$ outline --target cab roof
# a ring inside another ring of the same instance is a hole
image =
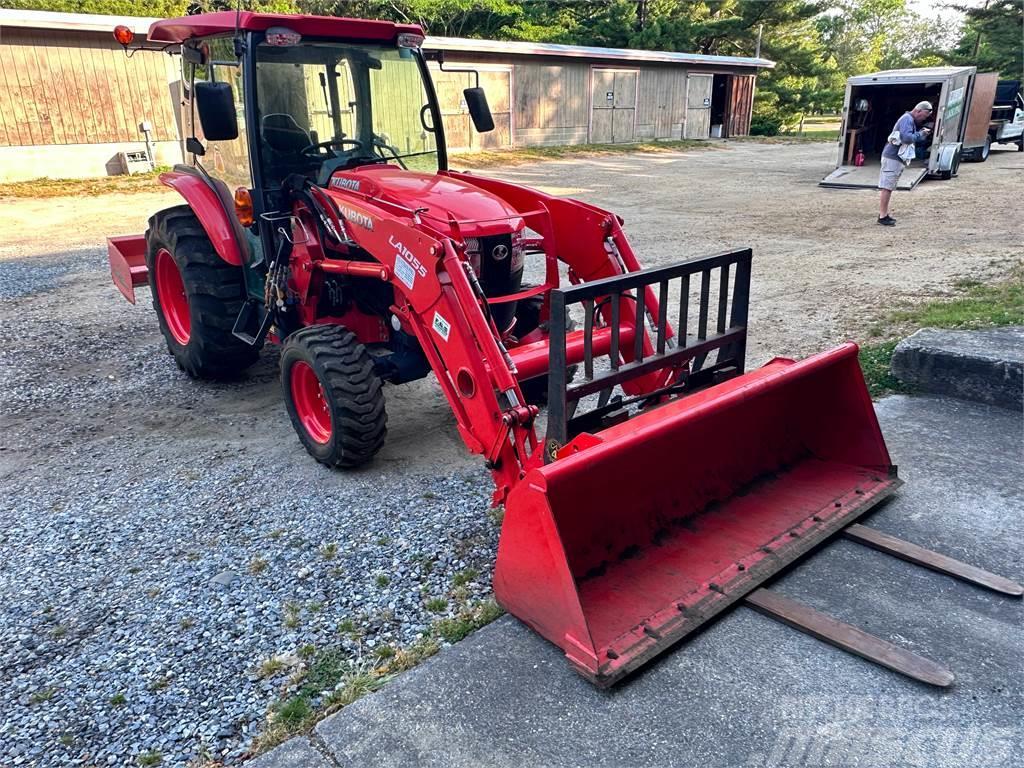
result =
[[[147,37],[151,42],[181,43],[191,38],[213,36],[232,33],[237,28],[249,31],[264,31],[273,26],[284,26],[304,36],[329,38],[394,42],[398,34],[407,33],[423,35],[422,29],[417,25],[347,18],[317,16],[257,13],[248,11],[223,11],[161,20],[151,24]]]

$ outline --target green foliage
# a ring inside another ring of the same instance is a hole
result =
[[[964,13],[966,18],[962,35],[950,58],[957,63],[976,65],[980,71],[998,71],[1005,79],[1023,79],[1024,74],[1024,4],[1020,0],[991,0],[982,7],[954,7]]]

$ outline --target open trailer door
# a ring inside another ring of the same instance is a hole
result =
[[[878,164],[868,164],[863,166],[843,165],[833,171],[820,182],[820,186],[842,188],[877,188],[880,168]],[[900,177],[897,186],[897,190],[911,190],[927,175],[927,167],[920,161],[915,161],[910,167],[906,168]]]

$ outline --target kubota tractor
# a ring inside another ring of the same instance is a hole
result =
[[[641,271],[617,216],[594,206],[448,168],[444,121],[418,27],[379,21],[224,12],[155,22],[145,47],[181,53],[189,163],[160,176],[185,202],[152,215],[145,235],[109,239],[112,279],[130,302],[147,282],[167,347],[181,369],[197,379],[238,375],[256,360],[265,341],[279,344],[282,391],[299,440],[319,462],[349,468],[369,461],[386,440],[385,388],[435,374],[468,450],[482,455],[495,481],[494,503],[506,505],[494,577],[494,593],[504,607],[563,649],[577,671],[607,686],[740,599],[827,638],[830,627],[758,585],[850,523],[898,486],[851,344],[799,362],[781,359],[744,373],[751,254],[749,249]],[[480,82],[462,91],[462,100],[478,132],[495,128]],[[468,85],[476,73],[440,63],[433,74]],[[874,646],[875,659],[893,666],[913,655]],[[934,682],[949,681],[915,656],[906,663]],[[538,405],[547,403],[546,432],[538,435]],[[522,281],[527,264],[544,276],[534,285]],[[127,49],[132,34],[120,27],[114,34]]]

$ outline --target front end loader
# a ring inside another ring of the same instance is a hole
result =
[[[505,507],[493,586],[500,604],[560,648],[576,670],[599,685],[610,685],[735,603],[748,605],[906,673],[943,686],[953,678],[942,668],[769,592],[761,585],[829,538],[841,533],[889,551],[871,529],[850,526],[901,484],[879,428],[852,343],[798,362],[780,358],[747,372],[745,358],[752,253],[744,249],[642,270],[616,215],[588,204],[448,168],[444,135],[456,117],[442,115],[433,77],[467,85],[461,96],[477,131],[495,128],[478,76],[422,52],[420,28],[383,22],[242,12],[207,14],[155,22],[145,44],[182,55],[189,163],[160,176],[185,202],[153,215],[147,234],[108,241],[112,276],[120,291],[134,303],[135,288],[148,283],[168,350],[182,370],[197,378],[236,376],[256,360],[264,342],[281,344],[281,390],[299,440],[314,458],[334,468],[369,462],[386,440],[385,389],[434,374],[468,450],[482,456],[494,479],[493,503]],[[952,561],[917,548],[917,560],[953,573]],[[1021,588],[992,576],[960,572],[1014,595]]]

